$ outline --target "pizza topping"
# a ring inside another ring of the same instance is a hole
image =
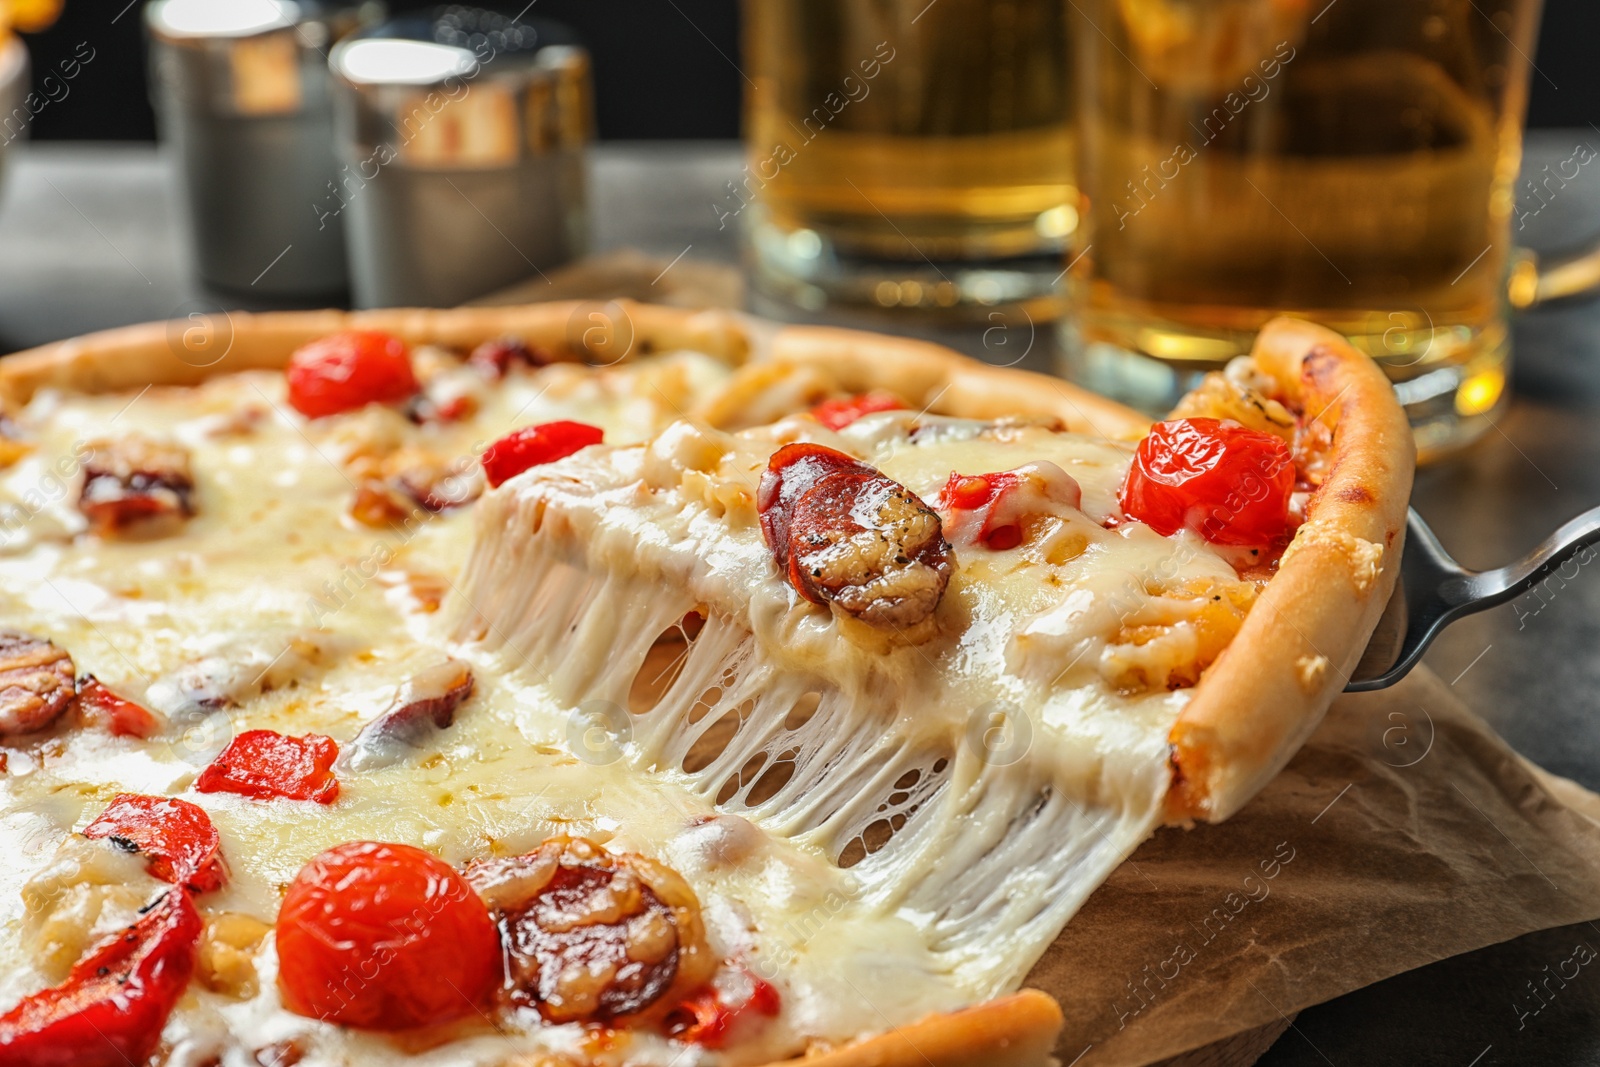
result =
[[[64,980],[73,965],[100,941],[137,920],[146,905],[170,887],[150,873],[144,857],[73,833],[62,840],[49,860],[23,883],[21,890],[22,918],[16,929],[18,945],[36,969],[52,983]]]
[[[681,1042],[716,1049],[725,1048],[737,1032],[762,1019],[776,1017],[781,1009],[781,997],[775,986],[740,967],[721,970],[715,980],[693,993],[669,1013],[664,1022],[665,1033]]]
[[[259,919],[237,912],[219,912],[206,917],[204,932],[199,945],[196,976],[206,988],[234,999],[249,999],[258,993],[258,976],[255,965],[255,957],[271,927]]]
[[[37,731],[51,724],[74,702],[76,692],[73,661],[67,653],[47,640],[23,633],[0,631],[0,736]]]
[[[305,681],[351,648],[349,639],[321,629],[287,633],[277,631],[233,632],[215,634],[215,647],[225,649],[225,654],[207,655],[181,668],[171,676],[157,679],[148,688],[144,698],[155,708],[186,725],[193,725],[202,714],[242,705],[260,694]]]
[[[1248,429],[1271,434],[1291,443],[1296,435],[1297,421],[1293,413],[1266,393],[1272,386],[1271,380],[1255,369],[1253,359],[1242,357],[1229,362],[1225,373],[1208,373],[1198,385],[1181,399],[1168,419],[1207,418],[1234,421]]]
[[[522,339],[514,337],[503,337],[483,342],[473,349],[468,358],[468,364],[489,380],[500,380],[516,365],[538,367],[554,362],[554,357],[542,349],[529,347]]]
[[[483,468],[491,487],[497,487],[511,478],[531,468],[567,457],[586,447],[602,443],[603,431],[598,427],[571,421],[555,421],[518,429],[492,443],[483,455]]]
[[[474,675],[464,663],[452,659],[418,673],[401,688],[392,706],[364,726],[347,750],[346,763],[351,769],[362,771],[386,767],[423,748],[435,733],[452,726],[457,708],[470,697],[474,688]]]
[[[351,507],[351,515],[366,526],[381,527],[402,523],[419,509],[429,513],[437,513],[469,503],[481,494],[484,485],[476,467],[467,460],[447,462],[420,449],[403,448],[382,458],[361,457],[351,464],[352,472],[361,481]]]
[[[982,545],[996,552],[1014,548],[1029,539],[1030,528],[1064,509],[1080,509],[1083,495],[1078,482],[1055,464],[1041,460],[1007,472],[975,475],[952,473],[940,493],[939,510],[945,514],[947,535],[958,545]]]
[[[930,619],[948,583],[952,567],[952,549],[944,537],[939,516],[903,486],[849,455],[820,445],[801,443],[784,446],[771,457],[758,491],[758,509],[764,537],[781,571],[800,595],[811,602],[831,604],[855,619],[900,630],[914,627]]]
[[[1241,581],[1193,581],[1170,588],[1153,590],[1156,594],[1120,614],[1118,627],[1102,651],[1098,665],[1101,673],[1118,691],[1127,694],[1192,687],[1234,639],[1257,595],[1254,585]]]
[[[1286,540],[1291,528],[1290,501],[1297,476],[1289,447],[1280,437],[1208,417],[1159,422],[1139,445],[1121,491],[1120,502],[1126,515],[1167,536],[1187,527],[1209,542],[1225,545],[1270,545]]]
[[[174,888],[123,932],[105,940],[72,967],[63,983],[27,997],[0,1018],[0,1060],[13,1067],[119,1067],[144,1062],[154,1052],[168,1015],[185,989],[193,969],[201,922],[186,891]]]
[[[301,1015],[356,1028],[389,1031],[442,1023],[475,1012],[492,995],[501,971],[501,944],[488,909],[461,874],[429,853],[408,845],[358,841],[335,846],[310,860],[291,883],[279,912],[276,930],[280,990],[286,1007]]]
[[[338,753],[338,745],[330,737],[314,734],[294,737],[267,730],[249,730],[236,736],[194,782],[194,788],[201,793],[228,792],[256,799],[281,798],[331,804],[338,798],[340,786],[331,769]]]
[[[455,422],[472,418],[480,410],[488,388],[482,373],[463,362],[455,352],[434,345],[424,345],[412,350],[412,365],[420,387],[405,405],[405,414],[415,424]]]
[[[528,855],[482,862],[468,869],[467,876],[494,912],[506,947],[507,997],[514,1005],[533,1005],[552,1022],[596,1021],[609,1023],[674,1003],[668,992],[698,984],[709,961],[695,895],[677,874],[638,855],[614,855],[586,839],[556,837]]]
[[[418,387],[406,345],[399,338],[377,331],[344,331],[312,342],[293,352],[287,371],[288,400],[292,407],[307,417],[317,418],[357,409],[370,403],[389,404],[403,402],[417,391]]]
[[[225,883],[227,874],[220,850],[220,836],[204,810],[182,799],[119,793],[99,816],[82,831],[90,840],[105,840],[123,851],[143,855],[151,875],[198,893],[218,889]]]
[[[85,724],[105,730],[114,736],[147,739],[160,731],[161,721],[156,714],[139,704],[119,696],[96,679],[93,674],[86,674],[77,681],[78,707],[79,713]]]
[[[905,410],[906,406],[899,398],[889,393],[876,391],[851,397],[824,401],[811,409],[810,414],[830,430],[840,430],[868,414],[887,411]]]
[[[157,534],[194,515],[193,496],[195,485],[187,452],[180,444],[158,441],[136,433],[90,442],[84,465],[84,479],[78,502],[79,510],[87,517],[91,531],[104,538],[130,533]]]

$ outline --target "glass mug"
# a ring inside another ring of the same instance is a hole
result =
[[[1052,316],[1058,309],[1062,256],[1077,222],[1077,193],[1071,185],[1071,113],[1065,2],[1059,0],[744,0],[746,168],[714,207],[721,225],[742,224],[759,288],[814,310],[835,303],[982,319],[995,304],[1021,305]]]
[[[1453,451],[1484,431],[1507,397],[1510,309],[1588,286],[1583,262],[1543,279],[1512,243],[1515,191],[1539,0],[1071,0],[1079,123],[1079,187],[1086,208],[1068,279],[1069,311],[1062,342],[1067,377],[1153,412],[1164,410],[1201,375],[1248,351],[1256,330],[1274,314],[1298,314],[1338,329],[1387,369],[1411,418],[1424,459]]]

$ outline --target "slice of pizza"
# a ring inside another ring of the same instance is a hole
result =
[[[1096,435],[1073,397],[1055,404],[1050,382],[954,366],[900,394],[948,389],[942,415],[895,402],[895,360],[877,360],[851,384],[884,389],[731,434],[684,421],[639,447],[593,449],[511,481],[485,499],[461,597],[459,633],[563,706],[611,724],[627,762],[826,860],[857,887],[840,910],[863,929],[913,946],[906,962],[976,1001],[1014,988],[1089,892],[1160,823],[1226,818],[1293,754],[1343,684],[1392,588],[1411,468],[1409,431],[1380,373],[1331,334],[1285,321],[1267,328],[1254,355],[1217,374],[1139,439]],[[759,398],[796,381],[758,365],[747,407],[764,411]],[[797,345],[787,356],[826,386],[832,362]],[[992,416],[996,392],[1007,392],[1011,416]]]
[[[759,1064],[804,1054],[808,1065],[1044,1063],[1063,1020],[1050,996],[1018,989],[1031,962],[1105,875],[1159,822],[1225,818],[1289,757],[1342,683],[1392,585],[1411,467],[1409,431],[1380,373],[1330,333],[1284,322],[1161,425],[1050,379],[980,367],[929,344],[659,309],[551,305],[501,310],[235,316],[226,353],[197,351],[167,325],[86,338],[0,363],[0,615],[0,840],[14,859],[0,887],[0,1061],[9,1063],[532,1064]]]

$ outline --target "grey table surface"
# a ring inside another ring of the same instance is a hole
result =
[[[18,149],[0,197],[0,352],[102,328],[168,317],[206,295],[192,279],[170,168],[162,154],[147,146],[38,145]],[[1268,1065],[1431,1064],[1471,1067],[1516,1063],[1600,1065],[1600,972],[1586,968],[1535,1015],[1525,1015],[1529,986],[1583,942],[1600,953],[1600,926],[1583,925],[1537,934],[1411,972],[1304,1012],[1261,1062]],[[1421,472],[1414,502],[1450,550],[1469,567],[1497,566],[1529,550],[1555,525],[1600,502],[1600,302],[1538,309],[1515,322],[1515,403],[1490,434],[1459,460]],[[1569,583],[1456,624],[1427,656],[1427,664],[1520,752],[1555,773],[1600,790],[1600,580],[1585,570]],[[742,161],[736,144],[655,143],[600,145],[591,164],[595,250],[635,247],[654,254],[733,262],[739,255],[734,227],[718,228],[718,208]],[[1562,252],[1600,234],[1600,168],[1588,168],[1545,200],[1524,202],[1518,239],[1541,253]],[[983,358],[1008,361],[1029,344],[1029,365],[1049,363],[1052,331],[1013,323],[1007,332],[910,330],[893,319],[857,319],[851,323],[931,336]],[[1600,147],[1600,134],[1585,130],[1537,132],[1529,140],[1525,174],[1568,157],[1578,143]]]

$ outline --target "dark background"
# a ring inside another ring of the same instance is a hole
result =
[[[734,138],[739,134],[738,0],[535,0],[529,14],[560,20],[579,30],[595,61],[599,135],[605,139],[688,138]],[[120,0],[68,0],[65,13],[53,29],[29,38],[37,78],[86,40],[97,54],[73,83],[69,96],[41,112],[33,124],[34,139],[149,140],[155,133],[144,83],[141,0],[120,9]],[[1583,126],[1600,119],[1600,65],[1593,54],[1600,37],[1600,5],[1593,0],[1548,0],[1537,52],[1529,119],[1532,126]],[[433,0],[390,0],[391,11],[433,7]]]

